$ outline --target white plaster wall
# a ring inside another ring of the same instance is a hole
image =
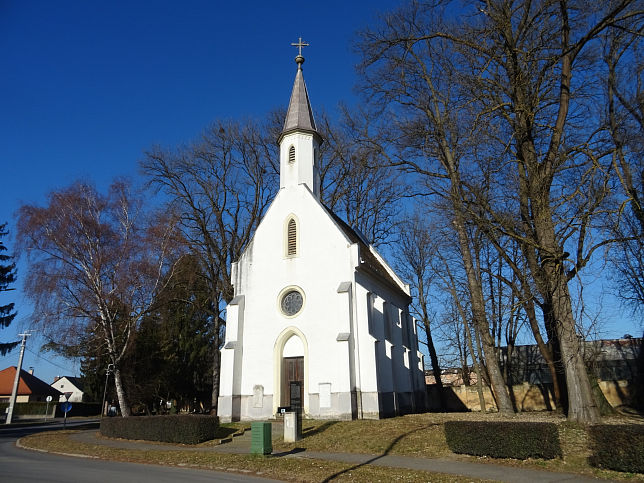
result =
[[[410,352],[414,360],[411,375],[407,369],[410,365],[408,352],[403,345],[402,325],[401,318],[407,301],[388,286],[380,283],[373,277],[360,272],[356,277],[356,298],[359,328],[359,345],[361,364],[360,372],[361,392],[390,391],[398,391],[405,392],[415,390],[412,381],[419,381],[423,373],[419,366],[416,350],[418,342],[412,342],[411,339],[417,337],[414,330],[410,335]],[[391,330],[391,340],[386,340],[384,307],[388,307]],[[373,304],[370,328],[368,318],[369,293]]]
[[[72,392],[72,393],[68,401],[71,402],[82,402],[83,396],[83,391],[80,390],[64,377],[51,384],[51,388],[52,387],[63,393],[68,392]],[[67,400],[64,395],[59,396],[59,401],[63,402]]]
[[[309,392],[318,392],[319,383],[332,383],[331,392],[349,391],[348,352],[346,342],[336,342],[338,332],[349,332],[347,319],[336,316],[344,299],[337,291],[339,282],[352,280],[354,268],[351,264],[349,242],[304,184],[286,189],[281,189],[257,230],[252,243],[239,261],[236,270],[235,293],[245,295],[243,349],[244,353],[241,383],[241,395],[252,395],[253,385],[262,384],[266,395],[275,394],[273,405],[279,405],[279,388],[274,388],[274,345],[279,335],[289,327],[295,327],[305,336],[308,353],[305,357],[305,410],[307,405]],[[289,318],[280,312],[278,295],[287,286],[298,286],[304,294],[304,307],[297,316]],[[284,245],[284,221],[291,213],[298,218],[299,254],[295,257],[286,257]]]
[[[280,150],[280,188],[296,187],[300,184],[306,184],[314,195],[319,196],[318,188],[319,184],[319,178],[317,162],[314,158],[318,148],[318,143],[312,133],[295,132],[285,136],[281,141]],[[296,160],[295,163],[288,163],[290,145],[295,147]]]
[[[266,401],[272,401],[273,411],[282,403],[275,373],[280,370],[275,355],[275,344],[282,333],[300,332],[305,342],[291,354],[291,348],[301,344],[293,340],[286,347],[287,356],[304,351],[305,355],[304,407],[308,414],[312,409],[316,416],[330,411],[319,408],[319,384],[329,384],[333,401],[343,400],[335,395],[351,392],[351,357],[356,365],[354,387],[364,394],[368,393],[415,390],[413,380],[420,381],[422,376],[415,344],[410,342],[410,353],[403,346],[401,315],[408,299],[371,274],[355,270],[358,257],[358,245],[351,243],[304,184],[282,188],[271,205],[243,256],[233,267],[232,276],[236,296],[244,296],[245,305],[241,314],[235,307],[229,307],[226,342],[235,340],[234,350],[222,349],[221,396],[242,395],[242,418],[259,410],[245,410],[244,397],[252,397],[255,385],[263,385]],[[298,287],[304,293],[304,307],[297,316],[290,318],[283,315],[279,307],[279,295],[288,286]],[[293,214],[298,221],[298,256],[288,258],[285,253],[285,220]],[[391,338],[386,342],[383,311],[386,305],[390,314]],[[351,282],[350,296],[345,292],[337,293],[341,282]],[[369,323],[368,294],[372,294],[374,309]],[[339,333],[351,333],[351,341],[336,341]],[[243,355],[242,363],[233,370],[235,352]],[[288,150],[289,142],[283,142],[282,149]],[[241,369],[241,377],[232,375]],[[222,414],[229,410],[222,406]],[[413,374],[406,369],[411,366]]]

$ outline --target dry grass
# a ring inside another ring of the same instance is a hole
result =
[[[295,443],[285,443],[281,440],[273,443],[274,447],[280,450],[288,450],[296,447],[305,448],[312,451],[386,454],[433,458],[446,458],[466,461],[494,463],[508,466],[574,473],[589,476],[616,480],[644,481],[644,476],[599,469],[589,465],[587,459],[590,455],[587,432],[582,427],[568,423],[564,416],[552,413],[541,412],[537,413],[520,413],[509,417],[494,413],[432,413],[418,414],[383,420],[361,420],[342,422],[316,421],[303,421],[303,439]],[[553,422],[559,426],[560,441],[564,458],[550,460],[530,459],[523,460],[507,459],[496,459],[458,455],[451,452],[446,442],[443,423],[450,420],[498,421]],[[610,424],[637,423],[643,422],[617,416],[602,421]]]
[[[494,413],[426,413],[381,420],[360,420],[341,422],[303,421],[303,440],[297,443],[298,446],[317,451],[334,451],[377,454],[396,454],[410,456],[435,457],[444,457],[452,455],[446,443],[443,425],[446,421],[460,420],[483,421],[506,421],[510,420],[525,421],[545,421],[562,423],[566,420],[562,416],[540,413],[523,413],[509,417]],[[292,446],[279,442],[286,449]]]
[[[60,453],[82,455],[111,460],[185,467],[248,474],[287,481],[317,482],[326,480],[362,482],[387,482],[391,481],[410,482],[432,481],[441,483],[454,482],[485,481],[469,478],[430,472],[368,466],[359,466],[331,461],[303,458],[265,457],[260,456],[216,453],[209,451],[196,451],[180,450],[164,451],[160,450],[150,451],[114,448],[98,445],[77,442],[68,437],[76,431],[59,431],[36,434],[22,438],[21,444],[26,447]]]
[[[486,414],[474,413],[429,413],[382,420],[362,420],[338,422],[304,420],[303,425],[303,439],[293,444],[285,443],[279,438],[273,441],[274,452],[285,452],[296,448],[305,448],[309,451],[400,455],[498,464],[516,467],[565,472],[616,480],[644,481],[644,476],[598,469],[588,465],[587,459],[589,455],[587,435],[583,428],[566,422],[562,416],[545,413],[522,413],[509,418],[495,413]],[[81,443],[69,438],[69,432],[51,432],[23,438],[23,444],[52,451],[83,454],[106,459],[195,467],[256,474],[279,479],[292,479],[300,481],[321,481],[327,478],[352,481],[474,481],[471,479],[439,474],[368,466],[355,467],[349,464],[328,461],[294,458],[259,457],[246,455],[215,453],[210,448],[214,443],[208,442],[183,450],[172,451],[158,450],[152,451],[115,449],[105,446]],[[448,449],[442,424],[449,420],[509,420],[521,421],[546,421],[558,424],[563,458],[551,460],[521,460],[480,458],[454,454]],[[249,428],[249,423],[222,424],[222,434]],[[622,423],[635,421],[614,417],[606,422]]]

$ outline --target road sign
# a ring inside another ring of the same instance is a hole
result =
[[[64,394],[67,401],[69,401],[69,399],[73,393],[71,392],[65,392]]]
[[[65,414],[71,410],[72,406],[73,405],[69,402],[64,402],[60,404],[60,407],[61,409]]]
[[[47,403],[48,401],[48,403],[52,401],[52,396],[50,395],[51,396],[47,396],[46,401]]]

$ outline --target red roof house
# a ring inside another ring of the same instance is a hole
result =
[[[29,372],[21,370],[16,402],[20,403],[24,402],[41,401],[45,401],[48,396],[52,396],[54,401],[58,401],[62,393],[52,387]],[[10,366],[0,372],[0,402],[9,402],[11,395],[16,373],[16,366]]]

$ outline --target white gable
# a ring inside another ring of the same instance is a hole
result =
[[[422,364],[413,323],[408,319],[409,290],[377,252],[370,247],[345,223],[320,204],[317,152],[321,139],[316,129],[301,71],[302,57],[298,56],[298,70],[284,130],[280,137],[280,189],[239,260],[233,264],[231,275],[235,296],[227,308],[226,340],[221,353],[220,394],[218,412],[221,420],[273,418],[279,406],[300,405],[306,414],[319,418],[359,418],[380,417],[421,408],[425,392]]]

